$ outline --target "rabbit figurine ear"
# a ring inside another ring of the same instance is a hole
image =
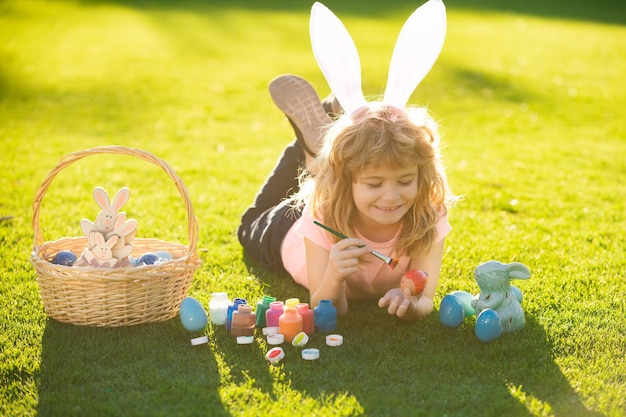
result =
[[[446,33],[446,11],[442,0],[430,0],[415,11],[406,21],[398,37],[391,60],[387,84],[383,101],[386,104],[403,109],[417,86],[429,72],[437,59],[442,49]]]
[[[361,80],[361,69],[359,57],[355,44],[342,22],[325,6],[316,1],[312,7],[310,19],[310,34],[312,47],[315,58],[332,91],[347,114],[352,114],[357,110],[368,105],[362,93]]]
[[[118,212],[124,204],[128,201],[130,196],[130,192],[128,188],[127,187],[123,187],[115,195],[113,203],[111,207],[115,212]]]
[[[110,204],[110,200],[108,195],[106,191],[101,187],[98,186],[94,188],[93,195],[94,199],[98,205],[102,210],[110,210],[111,205]]]
[[[531,274],[529,268],[523,264],[518,262],[511,262],[513,263],[506,264],[506,268],[509,274],[509,277],[515,279],[529,279]]]

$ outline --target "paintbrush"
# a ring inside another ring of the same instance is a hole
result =
[[[392,269],[396,267],[400,259],[390,257],[380,253],[373,250],[369,250],[371,254],[384,262]],[[348,238],[347,236],[319,222],[314,219],[314,224],[324,229],[338,237],[342,239]]]

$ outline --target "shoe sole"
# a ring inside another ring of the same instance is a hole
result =
[[[300,130],[304,144],[310,153],[316,155],[321,145],[322,129],[332,123],[332,121],[325,111],[319,97],[312,86],[307,81],[300,77],[293,75],[283,75],[276,78],[270,82],[269,89],[272,99],[277,106],[296,126]]]

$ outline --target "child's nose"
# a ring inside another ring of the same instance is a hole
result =
[[[385,188],[384,198],[388,200],[396,200],[400,195],[399,189],[400,188],[395,185],[390,185]]]

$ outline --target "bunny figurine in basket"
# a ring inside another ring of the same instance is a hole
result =
[[[136,235],[137,223],[134,219],[126,220],[126,212],[118,213],[121,208],[128,200],[131,192],[125,187],[121,188],[114,197],[112,204],[106,191],[101,187],[96,187],[93,193],[94,199],[101,209],[94,222],[84,219],[80,221],[81,228],[87,240],[87,247],[75,265],[79,266],[110,267],[124,267],[130,265],[129,257],[133,249],[132,242]]]

